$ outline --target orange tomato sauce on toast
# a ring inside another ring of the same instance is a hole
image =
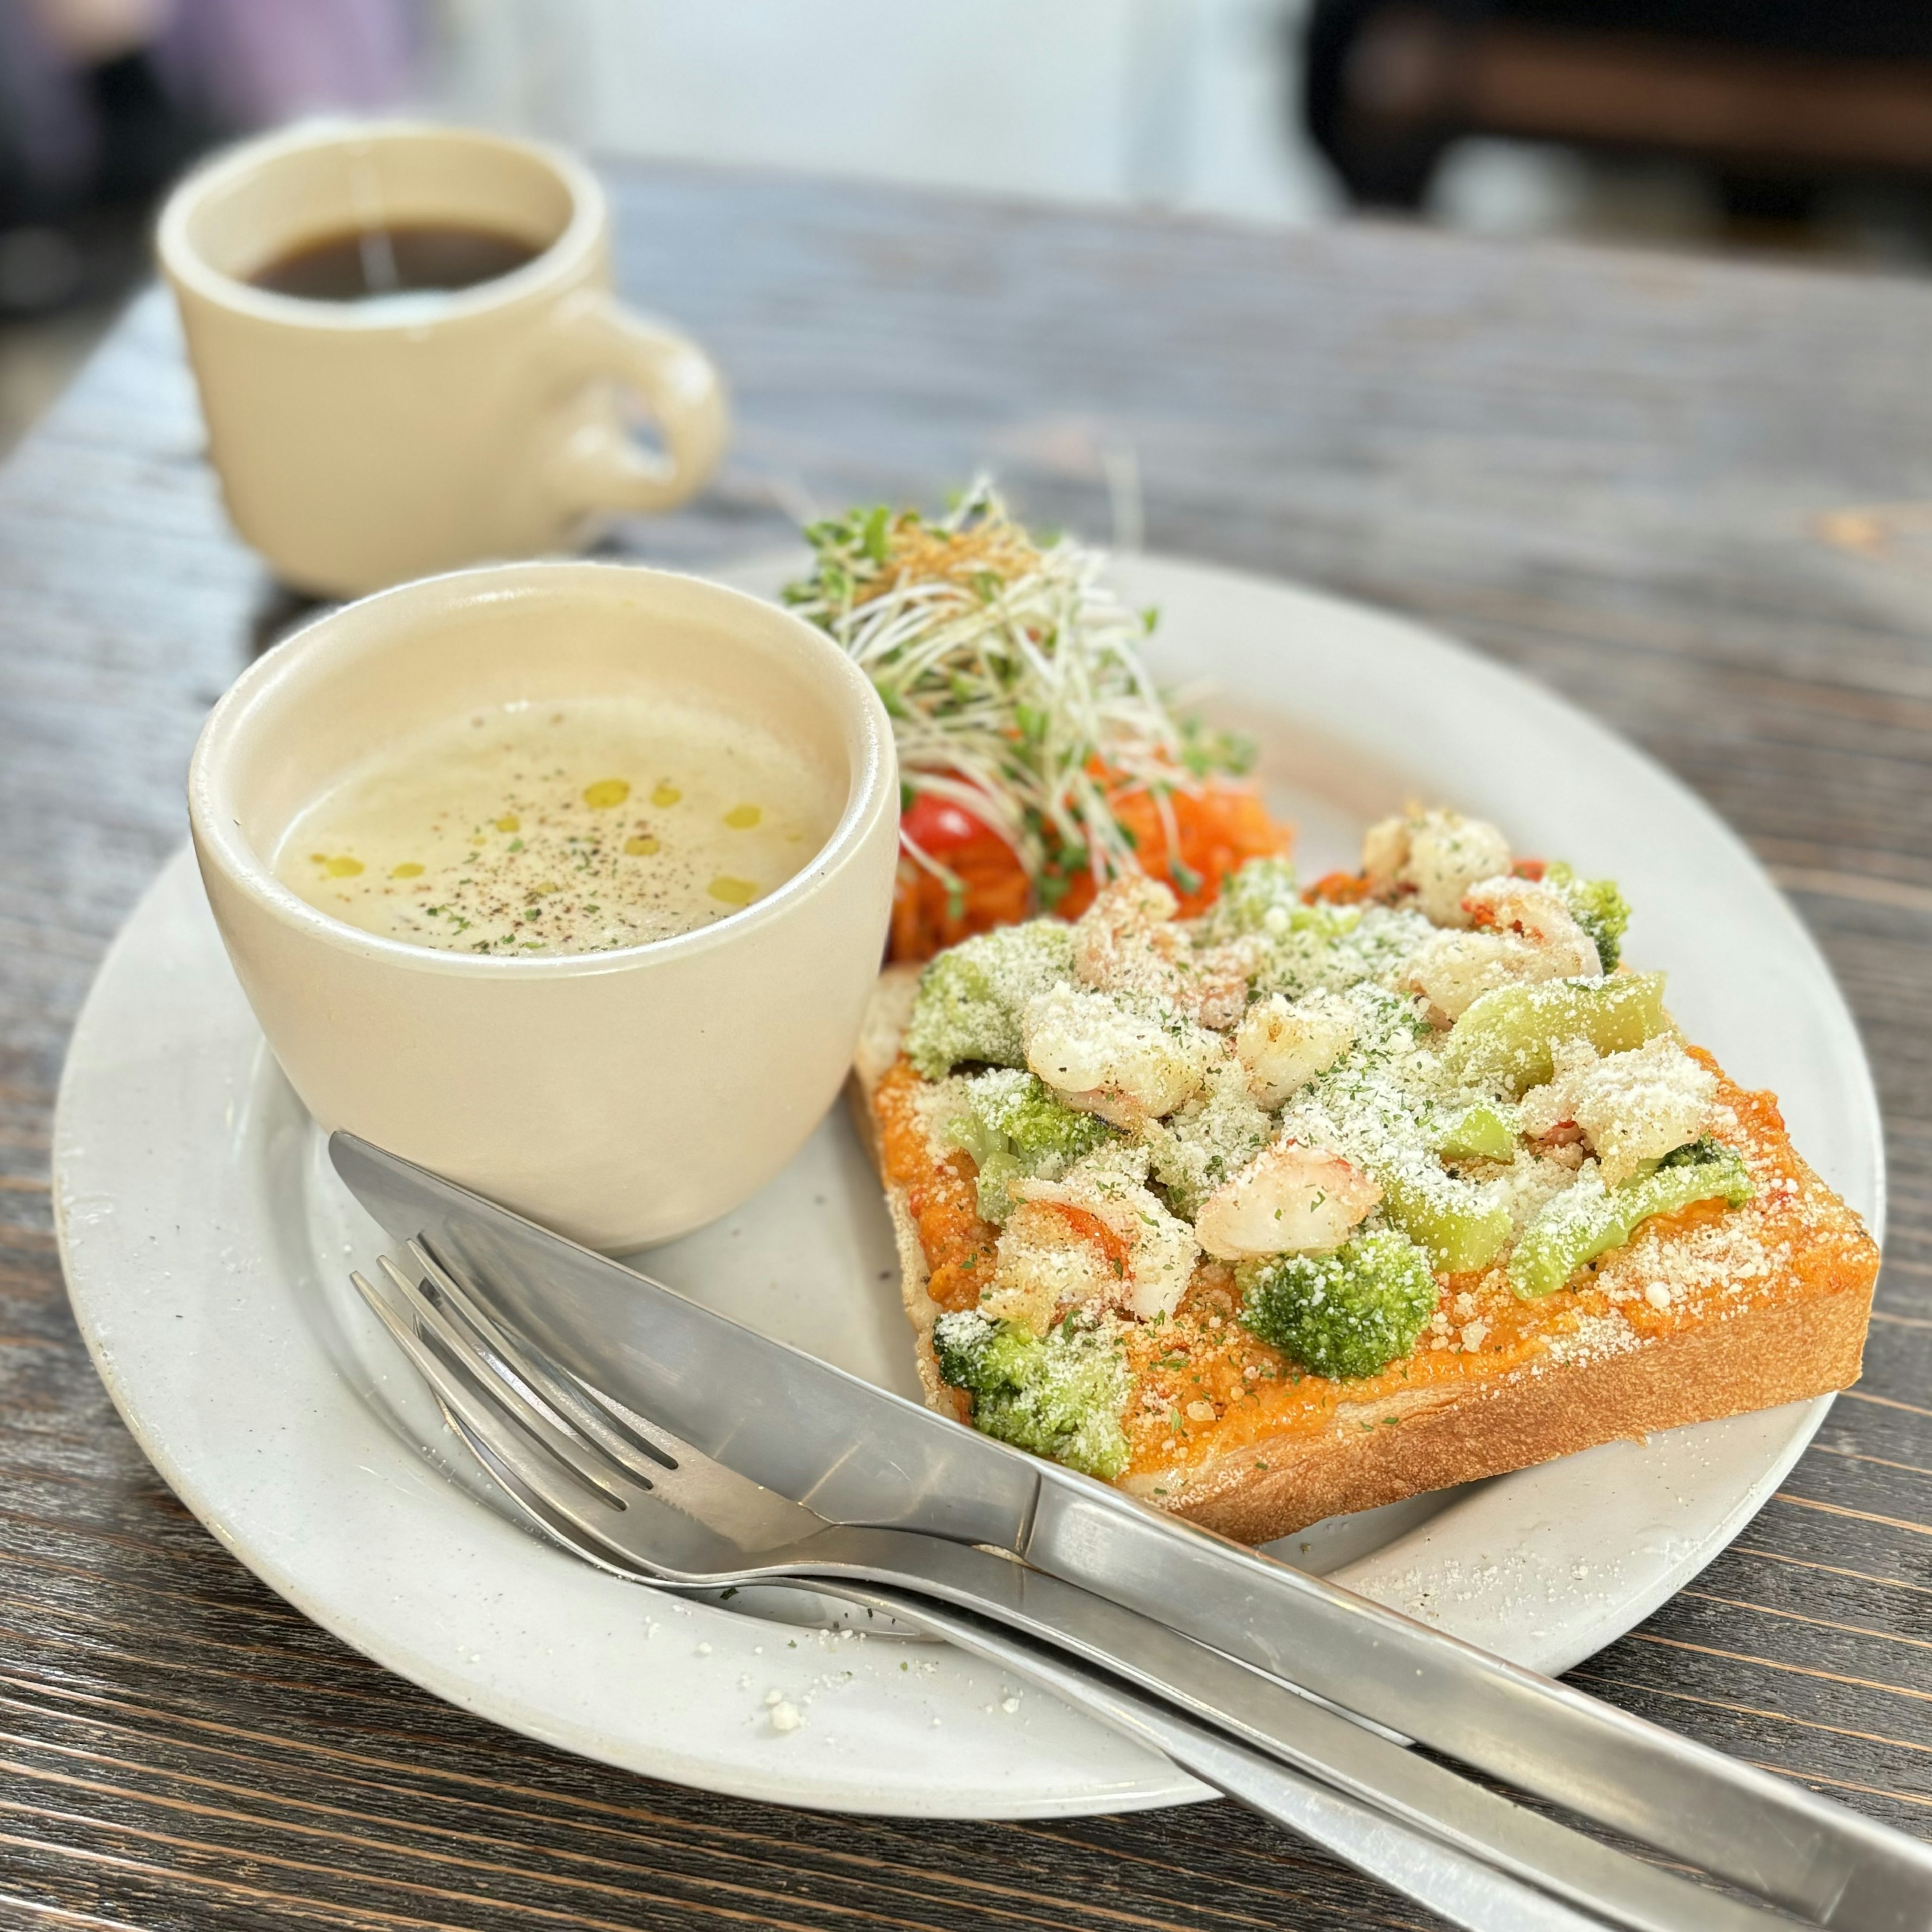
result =
[[[1226,1264],[1204,1260],[1171,1318],[1128,1324],[1130,1384],[1125,1420],[1132,1450],[1128,1478],[1178,1472],[1243,1448],[1348,1426],[1399,1426],[1404,1412],[1562,1352],[1642,1342],[1772,1300],[1796,1300],[1866,1288],[1872,1268],[1870,1242],[1862,1226],[1795,1154],[1772,1095],[1739,1089],[1700,1050],[1691,1049],[1718,1077],[1717,1132],[1744,1158],[1756,1192],[1742,1208],[1711,1201],[1642,1222],[1629,1242],[1578,1272],[1563,1288],[1536,1300],[1518,1298],[1498,1264],[1476,1274],[1438,1276],[1438,1311],[1412,1354],[1369,1377],[1340,1381],[1312,1373],[1252,1334],[1237,1319],[1240,1296]],[[930,1271],[929,1294],[943,1309],[971,1308],[992,1277],[999,1230],[978,1215],[970,1156],[936,1146],[920,1099],[927,1084],[903,1058],[884,1075],[873,1097],[886,1179],[904,1187]]]

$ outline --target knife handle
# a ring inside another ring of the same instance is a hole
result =
[[[1601,1702],[1358,1596],[1070,1472],[1049,1467],[1023,1556],[1028,1564],[1162,1623],[1227,1655],[1840,1932],[1922,1932],[1932,1924],[1932,1849],[1775,1776]]]
[[[1494,1792],[1307,1696],[1145,1616],[992,1552],[908,1532],[835,1527],[775,1555],[773,1572],[821,1580],[838,1594],[875,1584],[940,1600],[995,1622],[1153,1696],[1226,1739],[1244,1757],[1260,1753],[1470,1857],[1634,1932],[1766,1932],[1790,1922],[1755,1904],[1726,1897],[1603,1844]]]

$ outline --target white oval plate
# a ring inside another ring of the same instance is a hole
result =
[[[1096,1726],[944,1648],[808,1629],[640,1589],[585,1568],[526,1533],[494,1502],[345,1280],[382,1240],[333,1180],[317,1134],[274,1064],[233,980],[184,850],[137,908],[105,961],[75,1033],[60,1095],[55,1155],[56,1216],[74,1306],[107,1388],[144,1450],[184,1503],[267,1584],[361,1652],[452,1702],[560,1747],[650,1774],[760,1799],[885,1814],[1013,1818],[1102,1811],[1198,1798],[1203,1787]],[[1447,801],[1498,822],[1517,844],[1622,880],[1636,907],[1630,956],[1670,970],[1674,1011],[1742,1082],[1777,1090],[1799,1146],[1877,1231],[1883,1214],[1880,1120],[1852,1022],[1810,938],[1737,839],[1674,779],[1606,730],[1511,674],[1411,624],[1308,591],[1198,566],[1132,557],[1117,566],[1125,595],[1163,609],[1155,668],[1166,680],[1212,680],[1222,708],[1261,734],[1275,802],[1296,817],[1306,869],[1352,862],[1364,823],[1410,796]],[[1565,1669],[1634,1624],[1721,1549],[1769,1493],[1819,1425],[1822,1401],[1615,1446],[1307,1532],[1279,1552],[1540,1670]],[[755,1324],[908,1394],[916,1392],[877,1185],[840,1111],[788,1171],[738,1214],[650,1257],[655,1274]],[[774,1732],[764,1702],[775,1690],[803,1708],[800,1730]],[[768,592],[788,560],[762,560],[730,576]]]

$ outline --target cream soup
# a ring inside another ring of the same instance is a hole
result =
[[[803,868],[832,832],[844,792],[795,746],[744,720],[696,705],[628,698],[518,705],[471,715],[399,740],[350,772],[295,820],[277,853],[274,870],[284,884],[328,914],[384,938],[440,950],[505,956],[596,952],[667,938],[728,917],[772,891]]]

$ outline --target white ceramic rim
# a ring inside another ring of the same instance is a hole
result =
[[[708,578],[634,564],[574,560],[482,565],[414,580],[330,610],[271,648],[242,673],[206,718],[190,760],[188,784],[189,818],[202,857],[266,912],[310,939],[406,970],[544,980],[602,974],[649,958],[680,958],[743,940],[824,886],[853,856],[880,806],[889,772],[896,772],[890,720],[872,683],[836,644],[784,608]],[[405,629],[421,605],[425,616],[524,595],[579,588],[599,595],[624,583],[674,584],[748,611],[760,626],[790,627],[800,648],[822,670],[844,726],[850,785],[844,811],[826,840],[790,879],[752,905],[690,932],[594,953],[529,957],[469,955],[414,945],[355,928],[314,906],[280,881],[219,806],[228,758],[254,723],[258,706],[280,678],[386,615]]]
[[[192,220],[208,196],[266,165],[315,149],[433,140],[496,149],[547,169],[562,184],[572,210],[563,230],[531,261],[506,274],[466,290],[436,291],[435,322],[438,327],[499,310],[556,286],[567,289],[602,244],[608,226],[608,204],[602,184],[588,168],[560,148],[476,129],[427,122],[328,118],[309,121],[224,149],[196,169],[169,196],[157,226],[157,253],[168,277],[209,303],[268,323],[355,335],[404,333],[420,329],[425,318],[419,310],[404,314],[355,303],[321,302],[264,290],[213,268],[190,239]]]

